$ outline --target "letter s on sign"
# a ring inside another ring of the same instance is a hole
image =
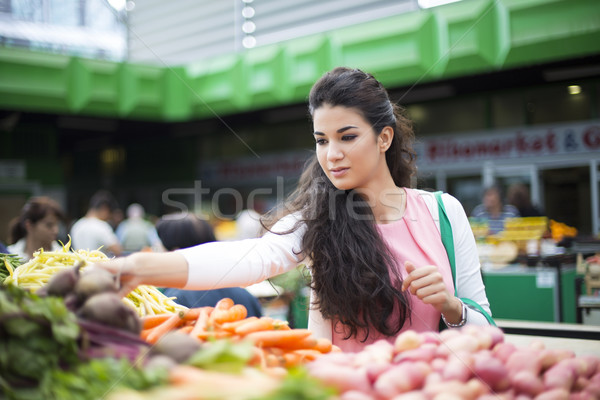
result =
[[[596,126],[593,126],[588,128],[585,132],[583,136],[583,141],[586,146],[590,149],[600,149],[600,127]]]

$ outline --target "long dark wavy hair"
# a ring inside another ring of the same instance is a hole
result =
[[[302,241],[302,252],[311,259],[312,282],[311,287],[316,295],[313,304],[325,318],[339,321],[345,328],[345,338],[357,337],[360,330],[366,334],[360,340],[366,341],[372,327],[382,334],[389,336],[397,334],[410,315],[407,296],[400,290],[402,280],[397,271],[396,262],[377,230],[376,223],[371,210],[365,199],[353,190],[338,190],[326,176],[314,155],[307,163],[296,188],[283,206],[283,214],[300,212],[307,229]],[[411,179],[415,169],[415,156],[412,146],[414,135],[411,122],[403,115],[403,109],[390,101],[387,91],[373,76],[360,70],[338,67],[322,76],[314,85],[309,96],[309,111],[312,118],[314,111],[325,105],[347,107],[359,112],[370,124],[378,136],[386,126],[392,127],[394,131],[393,139],[386,153],[386,162],[396,185],[400,187],[410,187]],[[283,215],[281,209],[268,215],[264,222],[267,228]],[[400,318],[392,321],[390,317],[396,308]]]

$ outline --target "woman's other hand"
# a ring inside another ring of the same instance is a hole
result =
[[[437,310],[443,314],[449,322],[460,321],[462,314],[462,305],[459,299],[453,296],[447,289],[442,276],[436,265],[427,265],[418,268],[408,260],[405,264],[407,275],[402,284],[402,291],[407,290],[425,303],[431,305]]]

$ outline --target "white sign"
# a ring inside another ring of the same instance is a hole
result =
[[[461,162],[465,163],[479,161],[490,160],[511,159],[524,157],[531,158],[571,154],[596,153],[600,155],[600,121],[589,123],[560,125],[535,128],[516,128],[512,130],[506,130],[456,136],[450,134],[433,138],[426,137],[414,145],[418,155],[417,161],[422,165],[443,164]]]
[[[15,181],[24,181],[26,177],[26,164],[24,160],[2,160],[0,163],[0,180]]]

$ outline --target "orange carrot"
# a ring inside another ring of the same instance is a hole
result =
[[[206,331],[207,325],[209,319],[209,315],[213,312],[213,307],[201,307],[198,317],[192,329],[189,333],[191,337],[198,338],[199,333]]]
[[[146,339],[149,343],[155,343],[165,334],[170,331],[174,329],[181,323],[183,314],[179,312],[173,314],[165,321],[161,324],[153,328],[149,333]]]
[[[274,329],[274,322],[273,318],[267,317],[261,317],[243,324],[242,324],[235,329],[235,332],[240,335],[244,335],[248,334],[252,332],[272,330]]]
[[[235,332],[237,328],[248,323],[252,321],[258,320],[258,317],[254,316],[252,316],[237,321],[227,322],[222,323],[220,327],[221,329],[233,332]]]
[[[297,354],[301,357],[301,362],[303,362],[312,361],[321,356],[322,356],[322,353],[317,350],[313,349],[297,349],[290,352]]]
[[[288,346],[311,335],[311,331],[307,329],[293,329],[289,330],[277,330],[253,332],[246,335],[244,337],[253,342],[256,346],[263,347],[268,347],[272,346],[277,347],[283,347]]]
[[[318,337],[316,346],[314,346],[314,350],[315,349],[322,353],[328,353],[332,351],[332,344],[331,340],[324,338],[319,338]]]
[[[195,335],[195,337],[193,333],[190,333],[190,336],[192,336],[196,338],[201,340],[214,339],[221,339],[230,337],[234,336],[232,332],[219,330],[213,331],[202,330]]]
[[[140,338],[144,340],[146,340],[148,335],[152,330],[152,328],[148,328],[150,329],[143,329],[140,334]]]
[[[225,310],[219,309],[215,309],[211,315],[211,321],[216,324],[220,324],[226,322],[231,322],[241,320],[247,317],[247,311],[246,307],[240,304],[237,304]]]
[[[193,326],[191,325],[185,325],[187,326],[180,327],[177,331],[184,334],[188,334],[192,332]]]
[[[233,300],[230,298],[222,298],[222,299],[218,301],[214,308],[217,309],[227,310],[227,309],[231,308],[234,304]]]
[[[314,349],[318,343],[317,339],[314,336],[310,335],[300,339],[293,342],[288,343],[284,343],[280,345],[274,345],[274,347],[279,347],[285,350],[289,351],[299,349]]]
[[[167,320],[171,315],[171,313],[167,313],[165,314],[149,315],[141,318],[142,325],[142,329],[150,329],[155,327],[161,324]]]

